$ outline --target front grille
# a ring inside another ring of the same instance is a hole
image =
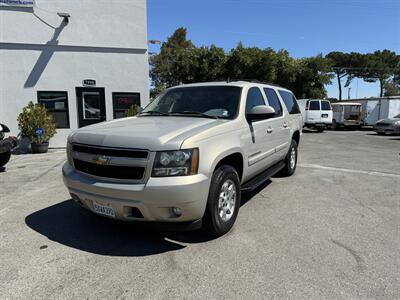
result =
[[[78,170],[84,173],[88,174],[102,177],[120,179],[139,180],[143,179],[145,168],[143,167],[126,166],[104,165],[100,165],[80,160],[74,158],[74,167]]]
[[[358,120],[359,118],[359,116],[357,115],[350,115],[348,118],[348,120]]]
[[[389,123],[377,123],[376,125],[384,127],[390,126],[393,124]]]
[[[107,148],[96,146],[82,145],[74,144],[72,147],[73,151],[91,154],[119,157],[126,157],[130,158],[147,159],[148,157],[148,152],[144,150],[136,150],[121,148]]]

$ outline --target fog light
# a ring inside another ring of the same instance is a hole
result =
[[[182,210],[180,208],[174,207],[173,206],[172,211],[173,215],[176,217],[180,217],[182,214]]]

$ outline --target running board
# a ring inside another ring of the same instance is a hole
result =
[[[241,186],[241,191],[244,192],[248,192],[252,191],[258,187],[268,179],[274,175],[285,167],[285,163],[282,161],[278,163],[269,168]]]

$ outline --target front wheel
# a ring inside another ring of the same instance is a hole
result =
[[[285,177],[293,175],[296,169],[297,164],[298,148],[296,140],[292,140],[289,150],[284,160],[285,166],[279,173],[280,176],[284,176]]]
[[[210,188],[206,210],[203,220],[204,228],[211,234],[216,237],[221,236],[230,231],[236,220],[240,206],[241,196],[239,176],[234,168],[228,165],[225,165],[218,168],[213,174]]]
[[[0,168],[2,168],[10,159],[11,155],[11,151],[9,149],[9,151],[2,153],[0,153]]]

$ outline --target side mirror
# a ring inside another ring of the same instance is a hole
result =
[[[254,121],[267,119],[271,118],[275,116],[275,111],[273,107],[265,105],[257,105],[259,106],[254,106],[246,115],[246,119],[250,122]]]
[[[0,132],[7,133],[11,132],[10,131],[10,129],[5,125],[0,123]]]

